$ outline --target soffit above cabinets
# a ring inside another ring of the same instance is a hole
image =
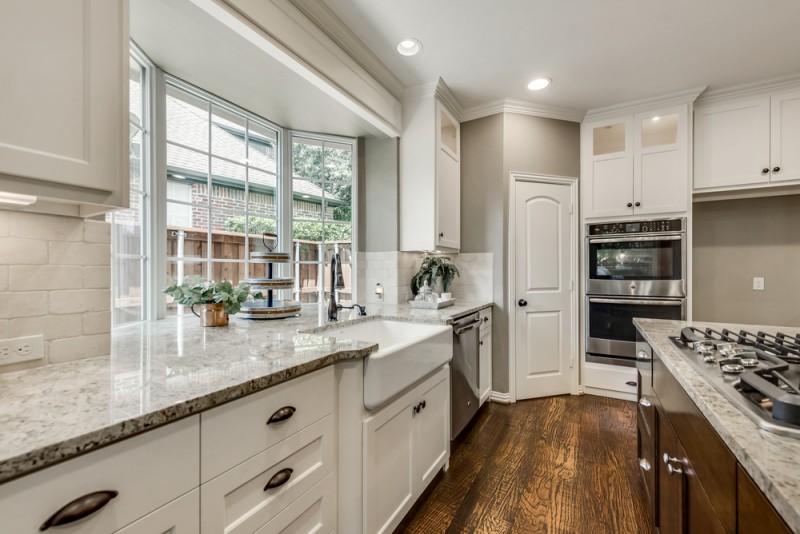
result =
[[[399,102],[382,88],[373,89],[389,112],[373,113],[351,93],[336,87],[336,81],[315,71],[314,67],[283,49],[271,56],[264,48],[280,49],[263,36],[263,47],[258,45],[258,27],[241,17],[226,3],[215,0],[197,0],[176,2],[172,0],[137,0],[131,3],[131,37],[156,65],[168,73],[200,87],[280,125],[299,130],[350,136],[386,137],[398,135],[399,119],[395,121],[391,116],[395,111],[399,118]],[[242,20],[241,27],[250,27],[249,38],[229,26]],[[349,78],[359,84],[357,75]],[[372,79],[367,84],[378,87]]]

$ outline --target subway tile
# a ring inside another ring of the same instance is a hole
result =
[[[71,217],[58,216],[24,212],[16,212],[9,218],[9,234],[16,237],[48,241],[82,241],[84,223],[83,219]]]
[[[108,289],[111,285],[111,270],[109,266],[87,266],[82,268],[82,287],[90,289]]]
[[[111,251],[109,244],[82,243],[61,242],[49,242],[50,263],[56,265],[84,265],[88,266],[99,265],[110,265],[110,259]]]
[[[83,241],[89,243],[111,243],[111,224],[104,221],[94,221],[88,220],[84,222],[83,231]]]
[[[48,247],[46,242],[27,239],[21,239],[14,237],[0,238],[0,262],[7,265],[22,264],[44,264],[48,263]]]
[[[110,290],[75,290],[53,291],[49,292],[49,304],[48,311],[52,314],[63,314],[108,311],[110,308]]]
[[[22,336],[39,335],[43,335],[45,341],[80,336],[82,331],[82,315],[78,314],[73,314],[69,315],[52,315],[37,317],[11,319],[10,331],[13,332],[15,337]]]
[[[11,265],[9,273],[9,287],[14,291],[73,289],[81,288],[81,267],[76,266],[30,265]]]
[[[11,319],[19,317],[28,317],[45,315],[47,312],[47,291],[26,291],[24,292],[8,292],[0,293],[0,319]]]
[[[110,352],[110,334],[100,334],[98,335],[90,335],[56,340],[49,342],[49,352],[48,359],[49,363],[59,363],[81,359],[89,358],[108,355]]]
[[[9,266],[5,265],[0,265],[0,291],[4,291],[8,290],[9,284]]]
[[[87,313],[83,314],[83,333],[88,335],[109,333],[111,329],[111,314],[110,310],[105,312]]]
[[[10,321],[5,319],[4,320],[0,320],[0,339],[6,339],[10,337],[9,333],[9,329]]]

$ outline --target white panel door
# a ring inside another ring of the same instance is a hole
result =
[[[415,475],[415,493],[419,494],[430,483],[449,457],[450,431],[449,411],[450,413],[449,365],[446,368],[438,372],[433,384],[422,392],[421,399],[424,404],[419,413],[415,415],[413,451],[413,459]]]
[[[521,399],[569,393],[571,378],[572,333],[574,329],[571,290],[571,274],[576,255],[572,250],[571,186],[566,184],[539,183],[519,181],[515,183],[515,219],[516,347],[515,361],[516,371],[516,398]]]
[[[795,180],[800,180],[800,91],[773,96],[771,100],[771,182],[779,182]]]

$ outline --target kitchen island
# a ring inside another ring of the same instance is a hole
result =
[[[730,452],[742,470],[748,475],[793,532],[800,532],[800,461],[800,440],[780,435],[760,429],[753,421],[729,401],[711,384],[692,367],[683,352],[671,341],[670,336],[679,336],[682,328],[690,326],[701,328],[709,327],[719,330],[726,328],[735,332],[742,330],[776,332],[778,327],[751,325],[739,325],[647,319],[634,319],[637,328],[652,349],[654,362],[664,368],[674,378]],[[654,463],[660,463],[662,458],[656,457]],[[736,488],[729,488],[735,496]]]

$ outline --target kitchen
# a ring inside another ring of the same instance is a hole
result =
[[[289,168],[282,189],[269,179],[245,187],[244,196],[267,195],[272,187],[272,212],[264,208],[280,239],[289,242],[316,194],[331,209],[331,226],[352,227],[354,244],[339,250],[345,272],[343,304],[366,304],[368,316],[382,315],[381,324],[420,317],[407,311],[408,280],[417,271],[423,250],[444,250],[462,271],[451,287],[458,303],[437,313],[438,326],[449,327],[455,318],[476,311],[481,348],[481,412],[523,404],[522,399],[567,393],[620,399],[620,406],[659,399],[657,407],[681,434],[657,387],[651,396],[634,351],[621,366],[602,359],[592,361],[587,348],[589,299],[642,298],[635,293],[600,294],[588,291],[587,224],[638,226],[637,234],[664,234],[661,226],[644,231],[644,220],[674,224],[686,250],[671,248],[688,322],[797,326],[797,94],[800,85],[789,50],[798,49],[790,21],[797,20],[797,6],[775,1],[773,9],[686,4],[687,20],[675,20],[676,5],[654,11],[619,1],[618,12],[587,13],[550,3],[493,14],[495,25],[521,30],[518,20],[549,20],[527,50],[549,50],[543,66],[504,51],[515,49],[514,32],[496,32],[496,47],[472,42],[470,52],[456,53],[459,35],[485,35],[481,4],[438,5],[423,19],[412,4],[404,9],[383,2],[196,0],[45,4],[5,2],[2,20],[27,20],[4,33],[2,63],[26,83],[4,84],[1,190],[7,200],[32,204],[0,209],[0,338],[18,340],[9,350],[44,357],[3,366],[2,499],[11,507],[35,492],[34,478],[83,462],[81,469],[112,464],[111,452],[121,445],[143,454],[161,441],[177,441],[164,451],[197,450],[216,414],[293,385],[327,396],[333,409],[309,408],[317,414],[270,446],[280,447],[317,428],[327,471],[290,481],[241,531],[317,508],[323,524],[342,532],[381,530],[372,510],[391,518],[382,525],[390,532],[452,459],[449,438],[408,450],[429,450],[430,468],[394,497],[396,503],[368,504],[370,473],[378,482],[393,480],[379,454],[370,458],[369,423],[380,420],[361,402],[364,370],[386,346],[382,340],[336,337],[332,330],[296,334],[324,322],[330,252],[282,250],[295,265],[278,265],[278,277],[311,280],[288,299],[317,299],[312,313],[307,306],[300,317],[266,323],[233,318],[230,326],[203,330],[186,308],[184,317],[154,320],[172,313],[160,292],[177,273],[213,276],[239,263],[190,246],[215,245],[215,234],[236,232],[229,226],[200,236],[165,234],[191,214],[202,186],[190,171],[211,176],[218,133],[233,148],[236,124],[247,124],[242,145],[290,161],[295,149],[317,146],[349,154],[354,211],[344,216],[325,180],[295,178]],[[127,529],[169,506],[189,506],[172,517],[197,517],[186,532],[217,530],[224,484],[244,485],[238,470],[261,457],[263,447],[208,459],[164,453],[163,463],[145,461],[152,473],[185,469],[185,481],[128,509],[117,498],[74,528]],[[656,326],[640,326],[675,377],[783,522],[797,532],[796,496],[788,486],[798,476],[791,461],[783,470],[788,479],[776,479],[774,466],[724,429],[751,421],[720,420],[716,390],[693,394],[695,372],[671,360],[675,349],[656,336]],[[170,149],[198,149],[167,121],[177,105],[221,110],[204,131],[209,135],[201,168]],[[106,213],[153,200],[152,219],[141,215],[137,249],[119,248],[131,225],[104,223]],[[150,105],[151,113],[130,114],[128,31],[138,47],[132,55],[144,65],[139,106]],[[404,388],[415,415],[398,435],[416,434],[429,413],[414,392],[438,375],[413,376]],[[129,187],[129,159],[160,178],[152,190]],[[136,265],[152,282],[143,294],[131,283],[121,292],[121,265]],[[725,532],[742,508],[722,508],[710,488],[716,480],[700,477]],[[526,205],[544,206],[530,217],[558,229],[562,242],[537,231],[526,236]],[[278,176],[278,166],[222,155],[254,175]],[[666,53],[650,32],[698,35]],[[148,324],[114,328],[131,302]],[[402,57],[394,49],[400,39],[420,40],[421,53]],[[596,47],[613,59],[602,73],[586,50]],[[525,86],[536,74],[552,80],[552,87],[530,93]],[[218,358],[231,367],[203,374],[201,357]],[[518,266],[528,241],[536,253],[532,273]],[[560,198],[560,210],[525,200],[544,194]],[[49,503],[49,513],[37,509],[36,527],[72,497]],[[777,449],[797,450],[790,438],[762,437]],[[250,356],[239,366],[225,346],[239,346]],[[249,254],[269,250],[266,243],[242,241]],[[665,473],[669,462],[645,472],[634,460],[630,472]],[[727,22],[714,30],[714,41],[702,37],[719,16]],[[621,239],[627,231],[601,230],[601,239]],[[437,32],[438,20],[466,26]],[[314,490],[330,498],[306,503]],[[544,293],[558,293],[557,312]],[[522,294],[526,279],[542,285]],[[624,342],[632,343],[632,323],[625,327]],[[98,418],[86,427],[69,418]],[[303,386],[302,378],[319,380],[320,387]],[[182,379],[199,389],[178,391]]]

